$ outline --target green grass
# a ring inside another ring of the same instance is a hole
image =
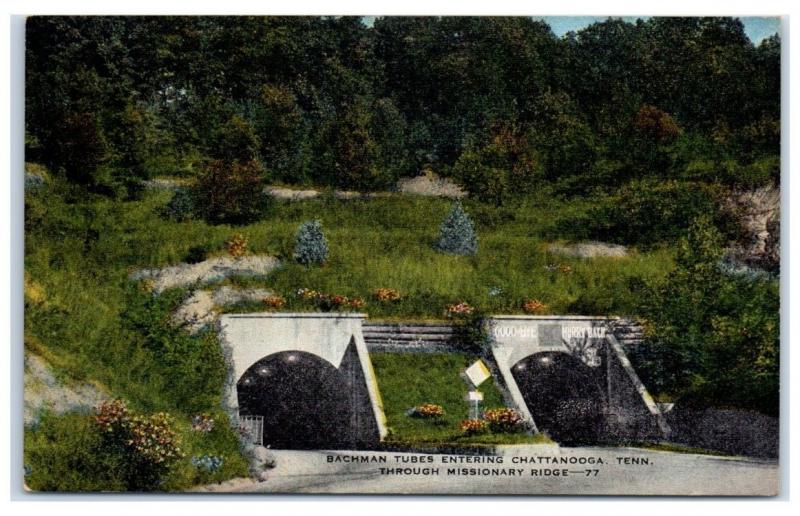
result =
[[[464,399],[470,389],[458,374],[475,361],[478,357],[459,353],[438,354],[420,353],[370,353],[380,390],[389,431],[388,442],[422,445],[429,444],[527,444],[549,442],[544,436],[527,434],[523,432],[514,434],[490,433],[467,437],[462,435],[458,424],[469,417],[469,405]],[[491,380],[487,380],[479,389],[485,395],[480,409],[506,407],[501,394]],[[408,409],[425,403],[431,403],[443,406],[444,416],[434,419],[419,418],[407,415]]]
[[[366,299],[363,311],[379,319],[442,319],[445,305],[463,300],[490,313],[520,313],[521,300],[534,297],[547,304],[551,313],[623,314],[635,311],[636,301],[629,283],[632,279],[651,280],[663,276],[672,267],[674,251],[666,248],[641,253],[634,250],[628,258],[575,260],[550,254],[545,250],[558,224],[588,210],[592,200],[566,201],[535,196],[512,207],[498,209],[468,200],[463,205],[476,222],[480,248],[476,257],[448,256],[433,250],[440,223],[452,205],[449,200],[398,196],[367,200],[338,200],[326,197],[301,202],[275,202],[264,220],[246,226],[210,225],[198,219],[179,223],[163,219],[158,213],[172,195],[166,191],[148,191],[138,200],[118,201],[73,190],[55,179],[26,195],[25,237],[26,302],[25,317],[25,344],[47,359],[66,378],[97,382],[114,396],[124,398],[132,408],[145,412],[164,410],[185,421],[193,412],[218,412],[223,358],[213,335],[187,338],[169,330],[169,313],[181,300],[182,292],[166,293],[156,300],[126,278],[133,269],[180,263],[192,247],[205,246],[212,254],[224,254],[224,242],[238,231],[248,236],[251,252],[280,256],[286,265],[265,278],[231,278],[227,283],[266,287],[287,298],[286,310],[316,310],[293,295],[300,287]],[[325,266],[306,268],[291,261],[295,232],[301,222],[320,218],[330,246],[330,258]],[[378,286],[398,289],[404,297],[399,303],[380,304],[370,295]],[[565,274],[544,270],[547,264],[570,264],[573,273]],[[233,310],[264,310],[263,305],[241,305]],[[445,436],[450,430],[440,429],[438,435]],[[497,287],[500,295],[489,295]]]

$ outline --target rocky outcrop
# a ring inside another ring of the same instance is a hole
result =
[[[219,315],[217,308],[247,302],[258,302],[273,294],[270,290],[258,288],[240,289],[228,286],[224,286],[212,291],[198,290],[188,297],[173,314],[172,323],[176,326],[182,326],[192,334],[196,333],[206,326],[214,323]]]
[[[627,256],[628,252],[626,246],[595,241],[582,242],[570,244],[551,244],[548,249],[550,252],[567,256],[583,258],[606,257],[611,257],[618,258]]]
[[[182,264],[160,268],[142,269],[129,274],[132,280],[144,280],[152,282],[152,290],[157,294],[171,288],[212,283],[234,276],[266,276],[280,266],[280,261],[275,257],[254,255],[236,259],[231,257],[217,257],[193,264]]]
[[[453,198],[462,198],[466,196],[467,192],[449,178],[443,178],[433,173],[429,172],[413,178],[402,178],[397,183],[397,191],[401,193],[422,196],[427,196]]]
[[[29,352],[25,354],[24,396],[24,422],[26,426],[37,423],[40,411],[46,409],[58,414],[74,411],[89,411],[107,397],[97,386],[89,383],[81,383],[69,384],[57,378],[49,364],[41,357]]]
[[[771,271],[778,270],[780,262],[780,189],[770,186],[751,191],[741,192],[733,196],[729,202],[729,207],[737,217],[741,236],[735,244],[728,249],[727,259],[732,262],[737,262]]]

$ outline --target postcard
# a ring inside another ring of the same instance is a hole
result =
[[[44,492],[292,493],[349,494],[776,496],[779,492],[781,81],[780,17],[34,16],[26,20],[25,67],[24,484],[31,497]]]

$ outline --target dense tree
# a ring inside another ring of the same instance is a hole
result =
[[[741,21],[734,18],[653,18],[632,23],[613,18],[558,39],[545,23],[522,17],[383,17],[368,29],[358,17],[166,17],[32,17],[27,27],[26,118],[30,157],[84,185],[100,185],[109,182],[130,188],[151,175],[191,169],[205,157],[219,158],[221,137],[233,120],[253,136],[247,159],[259,160],[274,178],[285,182],[326,184],[359,189],[386,188],[400,175],[413,175],[426,166],[445,174],[458,162],[475,158],[501,177],[527,167],[512,157],[488,160],[485,155],[499,127],[512,128],[526,140],[522,161],[534,154],[544,179],[566,193],[581,194],[598,187],[612,188],[643,175],[716,181],[734,185],[775,179],[780,137],[780,38],[776,35],[754,46],[745,35]],[[515,184],[500,177],[493,182]]]

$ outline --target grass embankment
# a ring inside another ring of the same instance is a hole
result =
[[[466,383],[460,378],[459,373],[477,359],[477,357],[459,353],[439,354],[428,354],[372,353],[371,357],[383,401],[389,434],[386,442],[408,445],[463,445],[486,444],[535,444],[552,442],[541,434],[530,435],[526,433],[488,433],[465,437],[458,426],[461,421],[469,418],[469,406],[465,399],[469,389]],[[478,389],[484,394],[484,400],[481,404],[481,412],[485,409],[505,407],[502,395],[490,379]],[[442,406],[444,413],[440,418],[431,419],[410,416],[406,413],[412,408],[427,403],[431,403]]]
[[[173,290],[155,298],[126,279],[131,269],[181,263],[193,247],[204,247],[210,255],[224,254],[224,242],[238,231],[249,237],[249,252],[272,254],[284,259],[285,266],[266,278],[232,279],[229,283],[265,286],[288,299],[284,310],[315,310],[293,295],[300,287],[365,299],[368,304],[361,310],[382,319],[441,319],[445,305],[463,300],[490,313],[520,313],[522,299],[535,298],[546,304],[550,313],[606,314],[631,312],[635,304],[629,284],[630,278],[652,279],[665,273],[672,265],[672,251],[664,248],[619,259],[571,259],[549,253],[545,248],[559,224],[586,210],[592,201],[565,202],[556,199],[532,198],[512,208],[499,209],[467,200],[464,207],[476,222],[480,248],[476,257],[448,256],[433,250],[440,222],[452,205],[449,200],[398,196],[367,200],[316,199],[300,202],[275,203],[264,220],[240,228],[197,221],[176,222],[163,219],[159,212],[172,195],[167,191],[145,192],[140,200],[118,201],[71,190],[54,180],[26,194],[25,240],[26,296],[25,325],[26,345],[32,346],[66,377],[97,382],[141,412],[167,411],[184,424],[193,413],[210,412],[222,421],[219,400],[224,373],[223,358],[213,333],[192,337],[169,327],[169,315],[186,293]],[[294,235],[300,222],[320,218],[331,248],[327,265],[308,269],[292,262]],[[370,296],[377,287],[397,288],[404,297],[399,302],[380,304]],[[223,445],[199,443],[190,453],[227,453],[235,438],[231,433]],[[231,476],[245,472],[243,458],[231,456],[226,470]],[[550,264],[569,265],[571,272],[547,271]],[[241,310],[265,310],[262,305],[237,307]],[[29,440],[26,453],[38,445]]]

